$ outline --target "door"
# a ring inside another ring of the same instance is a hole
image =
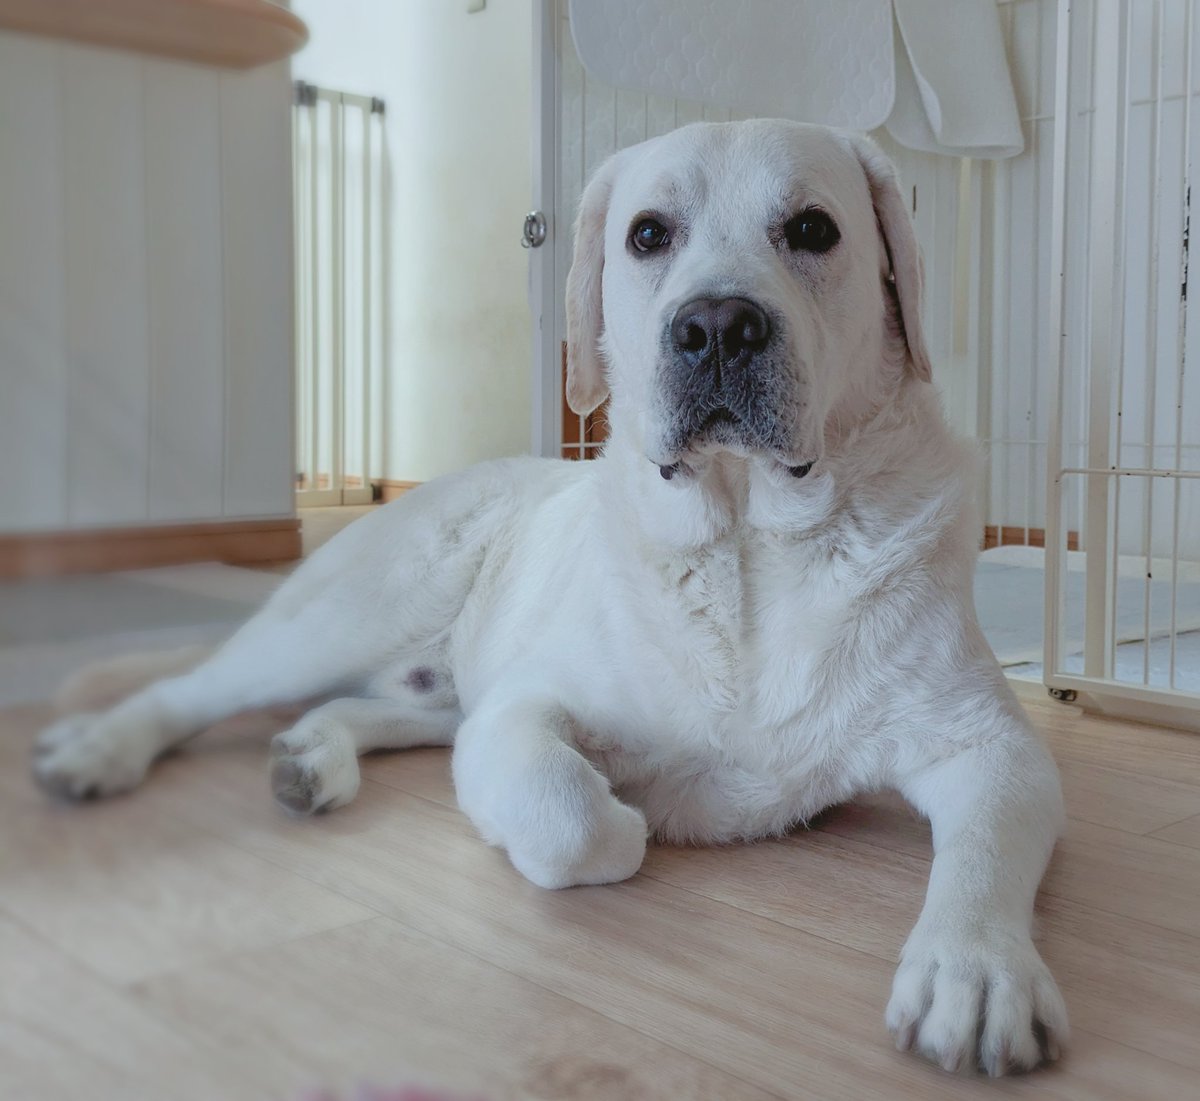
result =
[[[532,356],[532,453],[545,457],[558,457],[562,427],[561,404],[563,356],[559,349],[558,292],[560,279],[556,270],[559,230],[556,207],[559,111],[558,60],[557,42],[558,0],[532,0],[533,61],[531,146],[533,195],[530,211],[522,228],[522,243],[530,252],[529,296],[533,325]]]

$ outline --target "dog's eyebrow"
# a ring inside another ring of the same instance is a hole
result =
[[[676,172],[663,171],[651,180],[648,192],[654,199],[655,203],[664,209],[676,212],[685,212],[703,205],[708,192],[708,179],[704,169],[697,164],[683,178]]]
[[[648,194],[655,199],[651,205],[664,207],[677,208],[685,203],[685,188],[677,177],[664,174],[653,179],[648,189]]]
[[[807,185],[802,182],[793,184],[781,197],[780,212],[783,217],[790,217],[807,209],[820,209],[840,225],[846,220],[845,207],[828,189]]]

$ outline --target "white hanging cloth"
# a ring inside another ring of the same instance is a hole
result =
[[[896,101],[885,126],[896,141],[911,149],[991,159],[1007,158],[1023,152],[1024,141],[995,0],[893,0],[899,33],[896,37]]]
[[[1023,139],[995,0],[690,0],[570,0],[570,24],[578,56],[589,74],[605,84],[721,106],[743,113],[790,118],[866,131],[885,125],[899,143],[918,150],[988,158],[1008,157],[1023,151]]]

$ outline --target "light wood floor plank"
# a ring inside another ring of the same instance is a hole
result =
[[[1139,774],[1128,769],[1117,769],[1095,765],[1073,759],[1060,761],[1060,774],[1069,815],[1082,821],[1138,834],[1150,834],[1187,816],[1200,814],[1200,786]],[[1199,738],[1196,752],[1200,752]]]
[[[881,1021],[892,970],[888,964],[641,877],[621,886],[545,893],[519,878],[501,854],[481,844],[457,810],[367,781],[354,804],[322,819],[289,821],[257,795],[260,778],[215,755],[192,761],[191,799],[179,788],[170,795],[173,812],[198,828],[214,831],[252,852],[425,934],[521,976],[766,1089],[786,1095],[811,1071],[829,1082],[825,1097],[856,1097],[864,1081],[916,1090],[920,1095],[958,1097],[961,1084],[892,1051]],[[186,762],[179,760],[157,789],[163,793]],[[827,991],[819,1005],[801,994],[815,987]],[[218,770],[202,784],[195,771]],[[147,787],[146,799],[166,799]]]
[[[1042,896],[1038,909],[1038,945],[1063,990],[1075,1029],[1086,1030],[1182,1065],[1200,1069],[1200,938],[1110,914],[1077,902]]]
[[[1064,837],[1059,842],[1042,888],[1043,893],[1188,935],[1200,932],[1197,901],[1200,896],[1200,852],[1153,837],[1112,829],[1070,816]],[[846,839],[865,841],[907,858],[928,858],[931,848],[928,824],[915,817],[900,797],[885,792],[858,800],[854,804],[831,809],[818,819],[819,828]]]
[[[1173,823],[1156,831],[1153,836],[1173,843],[1187,846],[1194,849],[1200,850],[1200,814],[1187,819]]]
[[[184,1033],[203,1035],[210,1046],[259,1060],[278,1097],[319,1086],[349,1091],[357,1081],[391,1084],[417,1082],[489,1099],[601,1097],[760,1101],[773,1096],[539,986],[383,917],[217,964],[150,980],[138,987],[145,1000]]]
[[[1059,763],[1072,760],[1200,787],[1200,735],[1128,722],[1103,716],[1083,714],[1078,708],[1049,700],[1035,701],[1023,696],[1022,702],[1037,727],[1045,733]]]
[[[359,800],[327,817],[293,820],[270,803],[265,742],[278,723],[258,722],[216,731],[157,768],[148,786],[127,799],[83,808],[50,808],[27,782],[25,757],[39,714],[0,715],[0,902],[37,941],[4,1009],[19,1059],[5,1061],[0,1096],[36,1096],[37,1067],[53,1060],[45,1096],[77,1096],[90,1075],[93,1097],[134,1098],[147,1082],[165,1097],[188,1097],[188,1067],[207,1057],[221,1098],[280,1096],[303,1085],[412,1071],[499,1097],[622,1099],[633,1097],[956,1098],[1025,1096],[1163,1101],[1190,1096],[1200,1064],[1200,958],[1195,899],[1200,896],[1200,853],[1186,845],[1187,825],[1200,740],[1084,716],[1050,703],[1030,708],[1061,756],[1072,819],[1039,905],[1043,948],[1074,1014],[1075,1037],[1064,1065],[1004,1084],[959,1080],[891,1050],[882,1022],[894,957],[920,906],[930,855],[929,826],[893,796],[878,796],[822,815],[814,830],[762,845],[700,850],[653,848],[643,874],[623,885],[552,893],[535,889],[478,840],[454,805],[445,750],[370,756]],[[100,1060],[112,1040],[100,1024],[87,1033],[92,1006],[127,1030],[137,1051],[162,1045],[166,1058]],[[80,990],[80,1013],[49,1029],[54,1012],[26,990],[50,974],[50,990]]]
[[[746,846],[682,849],[652,847],[642,872],[647,876],[889,961],[896,961],[903,942],[920,911],[929,874],[930,857],[896,853],[818,830],[798,832],[784,839]]]
[[[1043,887],[1044,893],[1185,934],[1196,934],[1200,929],[1200,852],[1151,837],[1143,837],[1072,819],[1051,863]]]
[[[233,1068],[197,1045],[191,1035],[98,978],[10,918],[0,915],[0,1097],[17,1101],[78,1101],[82,1098],[107,1098],[124,1101],[162,1101],[167,1097],[181,1101],[260,1101],[269,1085],[253,1066]]]
[[[761,919],[640,877],[623,886],[549,894],[522,882],[502,857],[476,840],[456,810],[367,782],[357,803],[324,821],[291,823],[281,832],[269,808],[253,808],[233,777],[224,775],[212,794],[221,801],[210,827],[235,832],[254,851],[453,946],[479,956],[668,1043],[692,1043],[691,1054],[716,1061],[726,1070],[789,1097],[804,1064],[829,1080],[827,1096],[851,1096],[866,1084],[887,1096],[973,1096],[975,1085],[953,1081],[947,1094],[944,1075],[890,1052],[880,1019],[890,981],[891,964]],[[780,889],[804,911],[806,894],[822,898],[833,922],[837,909],[829,903],[830,883],[806,883],[802,871],[794,870]],[[847,928],[869,924],[892,887],[885,879],[876,898],[845,899],[841,919]],[[1080,1032],[1080,1044],[1138,1064],[1141,1059],[1123,1045]],[[1068,1077],[1053,1096],[1122,1096],[1116,1086],[1107,1095],[1098,1080],[1086,1087]],[[706,850],[657,849],[648,864],[652,877],[662,861],[688,861]],[[880,934],[897,947],[912,916],[898,913],[894,927],[880,919]],[[838,1068],[857,1051],[855,1077],[838,1079]],[[716,850],[731,859],[765,850],[766,846]],[[918,877],[910,886],[914,905],[923,886]],[[696,1006],[700,997],[711,997],[717,1004]]]
[[[829,834],[818,828],[780,840],[742,847],[651,851],[644,870],[646,875],[890,961],[894,961],[923,901],[930,860],[906,853],[891,853],[874,845]],[[1075,1025],[1185,1065],[1200,1066],[1200,938],[1108,913],[1085,904],[1042,894],[1038,907],[1039,946],[1061,985]],[[1130,998],[1140,1007],[1137,1014],[1127,1012]]]
[[[0,908],[53,944],[65,955],[117,983],[128,983],[155,973],[308,934],[374,915],[366,908],[214,836],[188,827],[166,805],[135,795],[70,807],[52,803],[32,787],[25,765],[27,746],[15,747],[10,739],[0,739],[0,827],[4,830],[0,860]]]

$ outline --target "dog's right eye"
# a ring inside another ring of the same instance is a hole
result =
[[[669,233],[665,225],[653,218],[642,218],[633,225],[630,239],[635,249],[641,252],[650,252],[661,248],[669,242]]]
[[[825,212],[815,208],[809,208],[795,215],[784,224],[783,233],[789,248],[793,251],[802,251],[816,253],[824,253],[833,248],[839,241],[840,234],[834,222]]]

